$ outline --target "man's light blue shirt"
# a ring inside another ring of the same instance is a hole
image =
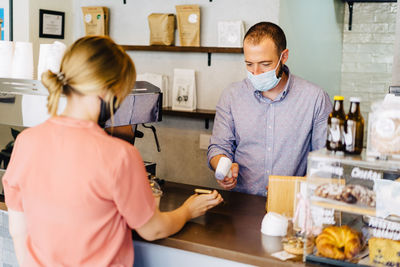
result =
[[[255,91],[250,81],[246,79],[240,82],[234,83],[224,90],[217,105],[212,135],[208,149],[208,162],[216,155],[223,154],[227,156],[234,162],[239,163],[239,173],[237,186],[232,190],[247,193],[265,196],[269,175],[302,176],[306,174],[307,157],[309,152],[325,147],[326,138],[327,120],[332,108],[332,104],[328,95],[323,89],[303,79],[291,74],[288,68],[284,65],[284,70],[289,76],[284,90],[273,100],[263,97],[261,92]]]

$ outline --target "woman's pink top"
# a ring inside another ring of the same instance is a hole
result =
[[[24,130],[17,138],[9,165],[3,178],[6,202],[9,209],[23,212],[26,220],[28,236],[27,243],[28,254],[23,266],[132,266],[134,257],[131,228],[138,228],[145,224],[153,215],[156,207],[141,156],[135,147],[126,142],[108,135],[94,122],[66,117],[53,117],[40,125]]]

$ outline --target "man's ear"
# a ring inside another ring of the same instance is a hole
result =
[[[286,49],[282,51],[282,56],[281,61],[284,65],[287,61],[289,56],[289,51],[290,50]]]

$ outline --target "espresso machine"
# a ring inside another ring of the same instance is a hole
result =
[[[158,140],[155,127],[147,124],[157,122],[162,120],[162,93],[160,89],[152,84],[144,81],[137,81],[133,89],[121,104],[114,115],[113,121],[109,120],[106,123],[104,128],[110,134],[124,139],[132,144],[134,144],[136,138],[143,138],[143,133],[138,130],[138,125],[152,130],[155,139],[157,150],[160,151]],[[31,127],[40,124],[50,117],[46,107],[48,92],[41,82],[36,80],[0,78],[0,124],[22,128]],[[0,156],[4,164],[0,163],[0,167],[4,167],[8,162],[13,144],[12,140],[1,152]],[[150,176],[156,176],[156,164],[154,163],[145,161],[145,167]],[[66,98],[62,96],[59,103],[59,112],[63,110],[66,104]],[[19,131],[12,128],[12,134],[15,139]],[[0,168],[0,180],[5,170]]]

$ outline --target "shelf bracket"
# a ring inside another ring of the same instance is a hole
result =
[[[206,118],[205,121],[205,129],[209,129],[209,118]]]
[[[354,3],[350,1],[348,2],[349,8],[349,21],[348,30],[351,31],[352,29],[352,23],[353,9],[353,5]]]
[[[208,55],[208,66],[211,66],[211,54],[213,53],[209,52],[207,53]]]

